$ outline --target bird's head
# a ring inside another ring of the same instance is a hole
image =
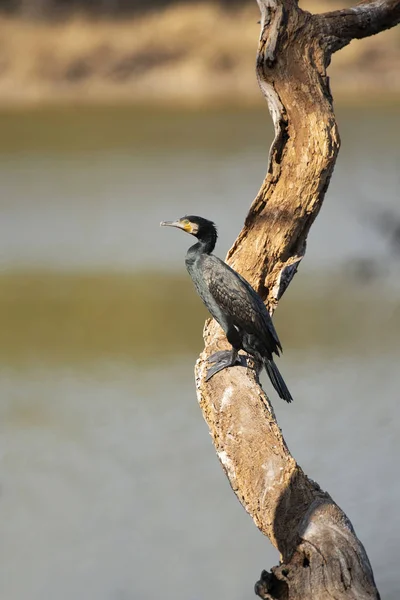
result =
[[[160,223],[160,226],[166,226],[177,227],[201,240],[211,237],[216,240],[217,236],[217,232],[215,224],[213,222],[198,216],[185,216],[175,221],[164,221]]]

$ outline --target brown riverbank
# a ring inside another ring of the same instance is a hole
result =
[[[242,104],[257,104],[262,101],[254,75],[254,59],[259,28],[257,7],[250,5],[241,9],[227,12],[214,4],[180,5],[138,17],[115,21],[92,20],[78,16],[61,23],[36,23],[14,18],[0,18],[0,105],[7,106],[64,103],[125,103],[198,106],[221,103]],[[335,98],[366,102],[400,98],[400,28],[395,28],[377,36],[353,43],[335,56],[329,72]],[[331,10],[341,5],[330,1],[304,2],[303,7],[313,11]]]

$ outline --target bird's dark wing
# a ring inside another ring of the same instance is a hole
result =
[[[256,335],[262,339],[268,349],[272,352],[276,352],[282,348],[270,316],[261,298],[244,278],[218,258],[212,255],[205,255],[203,261],[203,274],[209,290],[216,303],[228,318],[238,327],[247,333]]]
[[[263,321],[264,330],[267,330],[272,337],[277,347],[282,351],[282,346],[270,315],[264,303],[261,298],[248,282],[242,277],[239,273],[235,272],[242,282],[247,288],[257,306],[259,310],[259,319]]]

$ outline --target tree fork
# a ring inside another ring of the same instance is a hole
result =
[[[364,2],[353,8],[316,15],[301,11],[296,0],[257,0],[261,13],[261,29],[257,58],[257,75],[261,90],[267,101],[274,124],[275,137],[270,150],[267,174],[246,218],[244,227],[227,255],[227,262],[250,281],[263,298],[272,314],[296,271],[305,251],[308,232],[321,207],[334,167],[340,144],[326,69],[333,53],[348,44],[352,39],[373,35],[400,22],[400,0]],[[257,526],[280,552],[281,564],[269,573],[264,570],[255,587],[256,594],[265,599],[306,600],[344,600],[379,599],[368,557],[349,520],[328,494],[307,477],[291,455],[276,421],[273,409],[259,383],[257,370],[236,367],[224,370],[206,383],[207,358],[211,353],[227,347],[223,332],[214,321],[208,320],[204,330],[205,349],[196,364],[196,384],[198,399],[220,460],[234,492]]]

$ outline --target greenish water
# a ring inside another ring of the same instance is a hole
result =
[[[99,360],[120,360],[154,368],[156,361],[170,362],[188,354],[194,356],[202,350],[202,329],[208,314],[198,298],[186,273],[170,275],[155,272],[131,273],[101,273],[31,272],[8,272],[0,276],[0,361],[9,367],[36,364],[66,364],[83,369]],[[392,291],[381,302],[379,311],[374,311],[372,302],[382,290],[375,282],[358,286],[337,274],[324,281],[321,275],[316,286],[316,276],[298,277],[292,285],[292,291],[282,300],[275,319],[286,348],[306,353],[321,352],[328,356],[334,356],[344,348],[346,352],[373,358],[384,350],[398,352],[398,333],[400,329],[400,302],[397,294]]]
[[[159,221],[190,213],[212,217],[219,226],[218,254],[223,257],[241,227],[247,209],[264,176],[272,132],[266,111],[158,112],[97,108],[0,113],[0,174],[3,188],[0,203],[0,510],[0,597],[10,600],[154,599],[154,572],[166,599],[247,598],[260,571],[277,563],[278,556],[236,501],[217,461],[194,394],[193,365],[202,347],[202,328],[206,315],[186,273],[182,258],[191,239],[179,232],[159,229]],[[369,554],[382,597],[395,600],[399,592],[397,570],[400,487],[393,473],[393,458],[399,453],[400,270],[395,237],[387,222],[395,224],[399,212],[400,150],[398,143],[400,111],[338,110],[343,147],[325,204],[310,236],[306,258],[276,314],[276,325],[285,350],[279,365],[296,400],[288,407],[270,395],[290,449],[308,474],[326,488],[348,514]]]

